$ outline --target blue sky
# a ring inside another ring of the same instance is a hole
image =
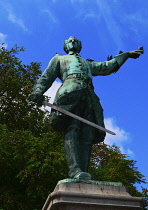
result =
[[[108,55],[117,55],[120,50],[125,51],[135,50],[140,46],[144,46],[145,52],[138,60],[128,59],[118,72],[109,76],[94,77],[93,82],[95,87],[95,91],[100,98],[104,111],[106,127],[114,131],[118,135],[114,136],[108,135],[104,143],[115,144],[121,147],[122,152],[130,156],[130,159],[138,160],[137,165],[142,174],[148,179],[148,171],[147,167],[148,157],[147,149],[148,145],[148,122],[147,124],[148,114],[147,110],[148,104],[147,95],[148,89],[147,85],[148,75],[146,64],[147,60],[148,44],[147,40],[148,34],[148,1],[146,0],[64,0],[0,0],[0,42],[5,42],[6,47],[10,48],[15,44],[26,47],[26,52],[19,54],[24,64],[34,61],[42,62],[42,70],[45,69],[50,59],[54,56],[57,51],[60,54],[66,54],[63,50],[63,41],[70,36],[74,36],[82,41],[82,50],[80,54],[84,58],[91,58],[97,61],[105,61]],[[46,94],[53,97],[57,88],[61,83],[57,80]]]

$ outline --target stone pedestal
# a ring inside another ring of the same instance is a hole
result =
[[[133,197],[128,193],[126,189],[121,183],[109,182],[104,182],[90,181],[92,180],[87,181],[71,179],[64,179],[66,180],[61,180],[57,185],[54,191],[48,197],[42,210],[142,210],[143,208],[143,199],[138,197]]]

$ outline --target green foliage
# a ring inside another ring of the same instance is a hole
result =
[[[28,130],[35,135],[39,135],[47,129],[44,129],[42,124],[45,113],[37,107],[36,107],[31,103],[27,100],[29,94],[33,86],[37,79],[41,74],[40,67],[40,63],[32,62],[28,65],[24,65],[16,56],[19,52],[24,51],[24,48],[20,48],[16,46],[8,51],[4,46],[0,50],[0,119],[2,124],[6,124],[10,130],[15,130],[17,127],[17,130]]]
[[[145,183],[145,180],[143,175],[139,172],[137,167],[135,167],[136,161],[127,159],[128,157],[124,154],[121,153],[119,148],[115,146],[111,146],[104,144],[100,144],[102,145],[94,145],[92,154],[91,163],[91,169],[90,169],[94,175],[95,179],[103,181],[122,182],[122,184],[128,188],[131,195],[136,196],[140,196],[140,195],[134,186],[134,184],[139,183]]]
[[[143,197],[144,197],[146,202],[146,206],[148,205],[147,198],[148,197],[146,193],[143,193],[147,190],[146,188],[144,192],[139,192],[134,185],[137,184],[146,183],[146,182],[143,175],[139,172],[137,167],[135,167],[136,161],[132,160],[129,160],[127,155],[121,153],[119,147],[115,146],[116,145],[111,146],[104,144],[93,145],[93,149],[92,151],[90,172],[94,177],[95,180],[106,181],[116,182],[120,182],[127,188],[129,192],[132,196]]]
[[[143,197],[145,201],[145,209],[147,209],[148,205],[148,189],[144,188],[142,188],[142,192],[140,192],[136,189],[135,184],[142,184],[140,183],[146,184],[146,180],[145,180],[143,175],[139,172],[137,167],[135,167],[136,161],[132,160],[129,160],[127,155],[121,153],[119,147],[115,146],[116,145],[111,146],[104,144],[95,144],[97,145],[93,145],[93,147],[90,164],[90,172],[95,180],[103,181],[116,182],[121,182],[128,190],[130,194],[130,195],[138,197]]]
[[[1,195],[0,202],[0,206],[6,209],[17,209],[21,210],[36,209],[41,209],[49,193],[53,191],[58,181],[66,177],[68,171],[64,153],[63,148],[63,138],[62,134],[50,132],[48,134],[44,134],[43,137],[35,137],[27,131],[9,131],[5,125],[0,125],[0,132],[1,136],[0,141],[0,178],[1,182],[0,195]]]

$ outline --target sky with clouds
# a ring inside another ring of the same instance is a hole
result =
[[[147,167],[148,157],[147,153],[148,143],[148,130],[147,125],[148,113],[147,109],[148,105],[148,101],[147,97],[148,87],[147,83],[148,79],[148,74],[146,65],[148,42],[147,43],[148,25],[148,1],[146,0],[92,0],[26,0],[0,0],[0,43],[5,42],[6,48],[11,48],[15,44],[26,47],[26,51],[19,55],[24,63],[28,63],[33,61],[42,62],[42,72],[45,69],[50,59],[54,56],[56,52],[60,54],[66,54],[63,50],[63,41],[70,36],[74,36],[82,41],[82,50],[80,54],[83,58],[91,58],[97,61],[105,61],[108,55],[116,56],[121,49],[124,52],[138,49],[139,46],[144,46],[145,52],[138,60],[128,59],[127,61],[116,74],[104,77],[102,76],[93,78],[96,93],[100,98],[104,110],[105,122],[107,128],[115,132],[116,136],[107,135],[105,143],[110,144],[114,144],[120,146],[122,152],[127,154],[132,159],[136,160],[138,168],[148,180],[148,171]],[[47,95],[51,96],[51,103],[56,91],[59,87],[61,83],[58,79],[46,93]]]

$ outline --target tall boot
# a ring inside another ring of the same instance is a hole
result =
[[[81,170],[85,172],[88,172],[88,170],[90,159],[92,147],[92,144],[81,144],[79,149],[80,165]]]
[[[79,153],[78,146],[78,142],[79,130],[77,126],[73,125],[74,126],[70,126],[67,132],[66,132],[64,145],[65,153],[66,153],[66,157],[68,165],[70,171],[69,172],[69,176],[73,179],[76,174],[81,172],[82,170],[80,168],[79,161],[80,163],[79,159],[79,156],[78,151]]]

